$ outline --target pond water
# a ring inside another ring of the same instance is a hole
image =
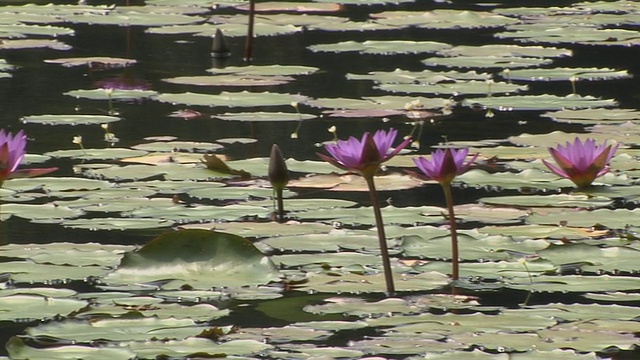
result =
[[[639,103],[640,5],[626,1],[589,3],[529,1],[480,2],[470,1],[361,1],[258,4],[271,10],[259,14],[251,64],[244,60],[246,12],[241,1],[171,0],[56,2],[14,0],[0,5],[0,56],[7,64],[0,69],[0,127],[15,133],[23,128],[28,135],[26,168],[56,166],[59,170],[40,178],[7,180],[2,187],[0,260],[3,266],[0,292],[2,357],[38,359],[71,358],[204,358],[222,354],[232,358],[360,358],[367,357],[431,359],[638,359],[640,306],[640,241],[637,236]],[[363,181],[319,161],[322,144],[333,140],[332,126],[339,139],[381,129],[397,128],[401,137],[414,133],[414,144],[391,161],[378,178],[393,267],[400,284],[398,296],[386,299],[369,196]],[[444,195],[437,183],[415,181],[404,172],[415,168],[411,159],[444,145],[469,146],[481,156],[471,171],[458,177],[453,194],[460,220],[463,284],[455,297],[448,283],[450,260]],[[568,180],[555,178],[542,164],[549,148],[578,136],[621,144],[611,164],[612,171],[586,190],[576,190]],[[208,245],[193,245],[194,237],[177,237],[156,255],[170,264],[154,263],[126,256],[156,237],[178,228],[215,229],[248,238],[262,253],[237,239],[203,236]],[[279,144],[293,174],[285,198],[289,223],[273,223],[271,191],[266,175],[271,145]],[[217,27],[224,31],[232,56],[222,59],[211,58],[212,35]],[[207,170],[200,159],[214,153],[240,174]]]

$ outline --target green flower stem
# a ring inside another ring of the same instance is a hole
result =
[[[448,210],[449,221],[450,227],[451,241],[452,259],[452,280],[456,282],[459,278],[459,255],[457,234],[456,221],[453,205],[453,200],[451,186],[450,184],[442,184],[443,189]]]
[[[387,291],[388,296],[392,296],[395,294],[395,290],[392,273],[386,239],[381,211],[377,192],[375,188],[374,180],[373,176],[364,176],[368,186],[372,205],[374,212],[382,260]]]
[[[277,205],[277,218],[278,222],[282,223],[284,220],[284,213],[283,194],[283,190],[282,188],[278,188],[276,189],[275,189]]]

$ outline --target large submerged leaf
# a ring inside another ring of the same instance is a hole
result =
[[[103,279],[110,285],[165,281],[164,289],[175,289],[186,286],[191,288],[204,290],[214,287],[236,287],[266,284],[280,279],[280,273],[271,261],[244,238],[232,234],[196,229],[188,229],[167,233],[156,238],[137,251],[125,254],[118,268]]]

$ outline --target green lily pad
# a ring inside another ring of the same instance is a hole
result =
[[[125,231],[151,229],[161,229],[171,227],[174,223],[174,222],[162,219],[127,218],[95,218],[91,219],[74,219],[62,221],[61,225],[67,228],[78,229],[84,229],[93,231],[102,230],[108,230]]]
[[[163,79],[163,81],[174,84],[201,86],[223,86],[242,87],[265,86],[273,86],[285,84],[296,80],[292,77],[284,76],[275,76],[245,75],[241,76],[233,75],[204,75],[200,76],[183,76]]]
[[[455,71],[439,72],[429,70],[415,71],[409,71],[400,69],[396,69],[390,72],[376,71],[369,72],[366,74],[357,74],[347,73],[346,78],[352,80],[370,80],[376,83],[393,84],[407,84],[428,83],[432,84],[436,83],[456,81],[467,80],[485,80],[489,78],[489,74],[485,73],[478,73],[475,71],[459,72]]]
[[[591,211],[569,210],[546,213],[541,213],[535,212],[526,218],[526,222],[531,224],[552,225],[556,225],[562,222],[563,226],[576,227],[591,227],[597,225],[604,226],[613,229],[623,229],[627,226],[635,223],[634,217],[636,217],[640,209],[626,210],[628,209],[617,209],[613,210],[607,209],[598,209]]]
[[[28,320],[41,320],[54,318],[56,315],[65,316],[86,306],[88,302],[67,298],[56,298],[32,295],[21,295],[18,294],[0,297],[0,306],[2,315],[0,319],[5,321]]]
[[[422,61],[425,65],[430,67],[443,66],[450,68],[486,68],[511,69],[533,67],[548,65],[552,63],[551,59],[527,57],[514,57],[492,56],[461,56],[459,57],[434,57],[428,58]]]
[[[64,67],[90,66],[93,64],[100,64],[105,65],[111,67],[126,67],[136,63],[138,61],[134,59],[123,58],[107,57],[74,57],[70,58],[45,59],[45,63],[58,64]]]
[[[603,29],[591,26],[570,26],[562,25],[549,28],[549,24],[522,24],[508,26],[506,31],[495,34],[493,35],[500,39],[512,39],[516,41],[528,43],[529,42],[557,44],[574,44],[608,46],[631,46],[640,43],[640,35],[637,31],[621,29]]]
[[[636,111],[632,109],[610,109],[596,108],[594,109],[590,109],[570,110],[568,109],[545,113],[540,116],[546,117],[558,122],[568,123],[591,124],[614,123],[624,123],[628,121],[636,121],[640,120],[640,111]]]
[[[448,57],[473,57],[482,56],[480,57],[492,56],[510,58],[520,58],[524,57],[541,58],[553,58],[568,57],[572,55],[572,51],[568,49],[556,48],[557,47],[534,46],[509,45],[501,44],[489,44],[479,46],[463,45],[459,45],[452,48],[439,51],[437,54]],[[495,9],[499,11],[504,9]]]
[[[376,22],[383,24],[406,27],[407,26],[414,26],[431,29],[458,29],[462,28],[469,29],[499,27],[508,25],[518,23],[517,19],[512,18],[488,12],[476,11],[464,11],[449,9],[436,9],[436,10],[424,12],[416,11],[387,11],[374,14],[373,16]]]
[[[500,74],[505,78],[514,80],[533,81],[586,81],[620,79],[629,78],[632,76],[625,70],[618,70],[606,68],[559,68],[544,69],[540,68],[532,69],[516,69],[512,70],[507,73],[503,72]]]
[[[34,337],[44,336],[81,342],[87,342],[97,339],[105,339],[115,341],[128,341],[132,340],[141,341],[157,338],[164,339],[180,339],[197,335],[207,328],[199,325],[192,319],[159,318],[153,317],[133,316],[128,318],[101,318],[88,321],[69,320],[62,322],[54,322],[27,329],[27,335]]]
[[[504,236],[490,236],[477,239],[465,234],[458,234],[458,242],[460,250],[459,257],[464,260],[489,261],[487,260],[505,260],[511,257],[509,252],[528,253],[535,253],[548,247],[549,243],[544,240],[532,240],[514,241],[512,238]],[[405,256],[438,259],[451,259],[451,240],[450,236],[441,236],[428,239],[424,239],[419,236],[414,235],[405,237],[402,242],[401,248]]]
[[[229,66],[222,68],[211,68],[206,71],[215,74],[231,74],[239,76],[255,75],[260,76],[284,76],[307,75],[317,72],[320,68],[307,66],[283,65],[276,64],[274,65],[257,65],[235,66]]]
[[[118,268],[103,279],[109,285],[118,284],[141,283],[162,280],[169,280],[162,288],[167,289],[174,289],[186,284],[195,289],[208,289],[212,287],[235,287],[264,284],[279,280],[281,275],[273,263],[245,239],[236,235],[195,229],[189,229],[166,233],[148,243],[138,251],[125,254]]]
[[[107,360],[132,358],[137,355],[131,349],[107,347],[96,347],[77,345],[70,345],[51,348],[37,348],[29,346],[20,338],[13,336],[6,345],[7,351],[12,358],[46,359],[51,360],[64,360],[74,356],[79,356],[83,358],[90,358],[96,360]]]
[[[505,349],[505,351],[527,351],[536,349],[549,351],[559,348],[567,348],[574,349],[578,351],[600,351],[611,346],[616,346],[622,349],[630,349],[635,345],[629,335],[625,335],[602,331],[595,332],[591,331],[579,331],[541,330],[536,333],[525,333],[521,334],[503,333],[499,335],[488,333],[472,334],[468,333],[462,334],[457,334],[450,337],[454,341],[463,343],[467,346],[475,345],[482,346],[487,349]],[[545,342],[544,339],[553,339],[549,342]]]
[[[105,275],[108,271],[105,267],[93,266],[78,266],[62,265],[42,264],[29,261],[11,261],[3,263],[3,272],[10,274],[11,279],[17,283],[46,283],[48,284],[55,283],[59,284],[69,280],[73,280],[84,281],[85,279]]]
[[[41,244],[11,244],[0,246],[0,256],[13,257],[28,259],[37,263],[76,266],[114,266],[118,264],[124,252],[133,250],[134,246],[124,245],[105,245],[94,243],[76,244],[66,242]]]
[[[638,255],[640,255],[640,251],[632,248],[618,246],[604,247],[593,246],[582,244],[569,244],[565,245],[552,245],[546,249],[537,252],[541,258],[548,260],[557,265],[583,263],[580,267],[583,271],[594,273],[608,272],[612,273],[620,271],[630,273],[640,271],[640,266],[637,262]]]
[[[276,236],[299,235],[321,233],[328,233],[335,228],[330,225],[318,223],[289,221],[285,223],[269,222],[226,222],[222,223],[218,222],[185,225],[181,228],[196,228],[226,232],[230,232],[244,237],[259,238],[270,236]]]
[[[257,122],[266,121],[270,122],[277,121],[298,121],[312,119],[316,118],[316,115],[295,113],[271,112],[254,112],[252,113],[226,113],[217,115],[213,115],[213,118],[230,121],[252,121],[250,122],[259,121]]]
[[[3,221],[12,216],[14,216],[27,219],[34,223],[60,223],[67,219],[76,218],[83,215],[84,211],[77,209],[72,209],[67,207],[57,206],[50,204],[11,204],[3,204],[2,209],[1,218]]]
[[[180,151],[201,152],[216,151],[221,149],[224,147],[220,144],[205,142],[172,141],[157,141],[155,142],[146,143],[135,145],[131,148],[138,150],[161,152],[171,152]]]
[[[489,108],[500,111],[531,110],[552,110],[575,109],[606,107],[612,107],[617,105],[616,101],[612,99],[602,99],[587,95],[583,96],[572,94],[562,97],[548,94],[546,95],[525,95],[503,96],[467,99],[462,102],[462,106],[473,107],[482,106],[480,107]]]
[[[314,52],[342,52],[357,51],[364,54],[377,54],[381,55],[404,54],[431,53],[450,48],[449,44],[427,41],[422,42],[414,41],[388,40],[387,41],[377,40],[369,40],[362,42],[349,41],[332,44],[324,44],[312,45],[307,48]]]
[[[119,159],[142,156],[148,153],[146,151],[123,148],[116,148],[109,147],[101,149],[88,148],[82,149],[58,150],[45,153],[45,155],[57,158],[66,158],[90,160],[108,160]]]
[[[112,116],[100,115],[84,115],[72,114],[70,115],[36,115],[21,117],[21,121],[26,124],[30,123],[34,123],[46,125],[69,125],[73,126],[78,125],[100,125],[120,121],[121,118]]]
[[[452,83],[426,84],[382,84],[375,87],[379,89],[392,92],[415,93],[430,93],[438,95],[443,94],[458,94],[462,95],[479,94],[491,94],[514,93],[525,91],[529,88],[525,85],[518,85],[509,83],[499,82],[489,84],[485,81],[478,81],[473,80],[469,81],[460,81]]]
[[[196,36],[208,37],[209,38],[213,37],[218,29],[222,31],[225,37],[230,38],[242,36],[246,36],[247,24],[234,23],[216,24],[204,23],[206,24],[195,24],[172,26],[166,26],[150,28],[146,32],[150,34],[166,35],[175,34],[192,34]],[[292,34],[303,31],[301,26],[287,25],[278,25],[256,22],[254,28],[254,36],[258,37],[263,36],[270,36]]]
[[[65,95],[71,96],[77,99],[81,98],[95,100],[104,100],[106,101],[110,99],[115,100],[138,100],[151,98],[157,94],[157,92],[151,90],[127,89],[90,89],[86,90],[74,90],[63,93]]]
[[[551,195],[529,195],[509,196],[487,197],[479,199],[479,202],[490,205],[495,205],[525,207],[576,207],[592,209],[595,208],[607,207],[613,204],[612,200],[606,197],[590,196],[585,195],[559,194],[553,194]]]
[[[192,106],[229,107],[247,107],[289,105],[293,102],[303,101],[305,97],[298,95],[264,92],[260,93],[256,92],[243,91],[234,93],[228,92],[223,92],[217,95],[196,93],[184,93],[172,94],[166,93],[155,96],[154,99],[162,102],[176,104],[184,104]]]

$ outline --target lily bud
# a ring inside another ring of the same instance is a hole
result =
[[[268,171],[268,176],[271,183],[274,189],[278,190],[282,190],[287,184],[289,180],[289,172],[284,158],[277,144],[273,144],[270,155],[270,159]]]

